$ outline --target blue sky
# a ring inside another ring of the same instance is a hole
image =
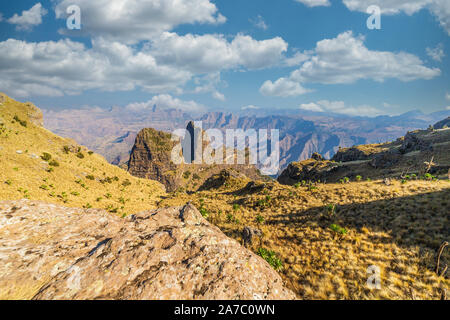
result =
[[[209,110],[238,111],[245,107],[265,109],[292,108],[294,113],[304,110],[360,115],[396,114],[416,109],[428,112],[443,110],[450,106],[450,1],[442,0],[353,0],[284,0],[270,1],[248,0],[185,0],[182,7],[178,1],[141,0],[102,0],[96,1],[80,0],[2,1],[0,5],[0,90],[19,100],[28,100],[45,109],[78,108],[82,106],[138,106],[143,109],[157,104],[163,107],[178,107],[187,110]],[[81,8],[81,31],[71,31],[66,28],[66,8],[73,3]],[[369,15],[365,11],[369,4],[378,4],[382,12],[380,30],[369,30],[365,24]]]

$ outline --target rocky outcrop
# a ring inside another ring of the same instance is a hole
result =
[[[155,210],[121,218],[101,210],[69,208],[25,200],[0,202],[0,299],[188,299],[295,299],[295,295],[283,286],[281,278],[266,261],[240,246],[236,241],[228,238],[216,227],[210,225],[193,205]]]
[[[355,147],[351,147],[353,148],[342,148],[333,156],[332,160],[338,162],[347,162],[363,160],[367,160],[369,157],[369,155],[363,151]]]
[[[436,129],[439,129],[450,128],[450,117],[447,117],[447,118],[443,120],[438,122],[433,126],[435,130]]]
[[[173,191],[177,186],[177,178],[173,173],[177,167],[171,160],[171,151],[175,143],[171,141],[171,135],[166,133],[149,128],[140,131],[137,136],[130,157],[128,165],[128,171],[133,175],[142,178],[156,180],[165,185],[168,191]]]
[[[156,180],[165,185],[167,191],[171,192],[186,188],[195,191],[205,183],[209,178],[225,169],[232,169],[241,176],[257,180],[263,180],[268,178],[261,175],[255,165],[246,164],[227,164],[227,159],[222,161],[224,164],[207,164],[202,160],[203,154],[209,143],[205,133],[200,128],[196,127],[194,122],[189,122],[186,129],[186,136],[178,141],[171,141],[171,134],[151,129],[144,129],[137,135],[135,143],[131,152],[130,159],[128,165],[128,171],[133,175],[142,178]],[[181,155],[177,160],[177,165],[172,160],[172,151],[177,144]],[[230,159],[235,163],[237,159]]]
[[[325,181],[330,174],[338,169],[339,166],[335,163],[330,161],[319,161],[312,159],[303,161],[291,163],[281,174],[278,178],[279,183],[289,185],[293,185],[301,181]]]
[[[421,138],[420,132],[408,132],[405,136],[403,140],[402,144],[399,150],[400,150],[401,153],[406,153],[414,151],[430,151],[432,150],[432,146],[430,142],[425,140]]]
[[[401,155],[399,151],[397,149],[393,149],[386,152],[383,152],[379,154],[374,155],[372,159],[370,160],[369,165],[376,169],[378,169],[383,168],[381,169],[389,168],[396,165],[401,159]]]

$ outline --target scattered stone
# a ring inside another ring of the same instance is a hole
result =
[[[23,154],[23,151],[21,150],[17,150],[16,153],[19,154]]]
[[[248,245],[252,245],[252,241],[254,236],[262,237],[262,231],[258,229],[247,227],[245,227],[242,232],[242,236],[245,248],[246,247],[248,247]]]

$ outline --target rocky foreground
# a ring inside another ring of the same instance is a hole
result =
[[[296,299],[295,294],[284,287],[280,277],[267,262],[241,246],[234,240],[228,238],[216,227],[208,223],[193,205],[155,210],[120,218],[102,210],[66,208],[61,206],[26,200],[0,202],[0,299]]]

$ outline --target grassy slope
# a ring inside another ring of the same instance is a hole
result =
[[[220,227],[227,235],[241,241],[241,232],[244,226],[259,228],[265,233],[262,238],[254,242],[252,250],[256,252],[261,248],[272,249],[285,265],[281,273],[289,288],[293,289],[303,299],[439,299],[443,288],[449,289],[449,276],[439,277],[434,273],[436,253],[441,243],[449,238],[449,227],[450,181],[410,181],[404,184],[395,180],[391,186],[386,186],[381,180],[369,182],[352,182],[348,184],[318,184],[311,190],[307,187],[286,187],[273,182],[272,187],[253,194],[242,193],[242,189],[248,181],[230,181],[226,187],[196,193],[192,195],[175,194],[160,205],[175,205],[191,200],[207,215],[209,220]],[[366,287],[367,269],[371,264],[381,268],[382,290],[370,290]],[[341,235],[329,229],[333,223],[347,229],[347,234]],[[441,268],[450,261],[448,247],[441,258]],[[328,204],[335,204],[337,208],[331,215],[327,208]]]
[[[133,177],[125,171],[108,163],[104,158],[96,154],[90,154],[86,148],[81,147],[82,159],[77,156],[78,145],[72,140],[62,138],[39,126],[33,125],[27,115],[32,111],[28,105],[13,100],[3,95],[5,100],[0,106],[0,136],[0,198],[9,200],[26,198],[61,204],[71,207],[87,207],[102,208],[121,215],[133,213],[154,208],[160,195],[164,193],[162,186],[157,182]],[[44,161],[41,157],[45,151],[53,156],[50,161]],[[27,121],[26,127],[13,120],[14,116]],[[70,146],[75,152],[64,152],[63,146]],[[52,160],[56,160],[60,166],[53,167],[48,164]],[[111,183],[99,181],[108,177],[112,178]],[[53,172],[48,172],[48,168],[53,168]]]

